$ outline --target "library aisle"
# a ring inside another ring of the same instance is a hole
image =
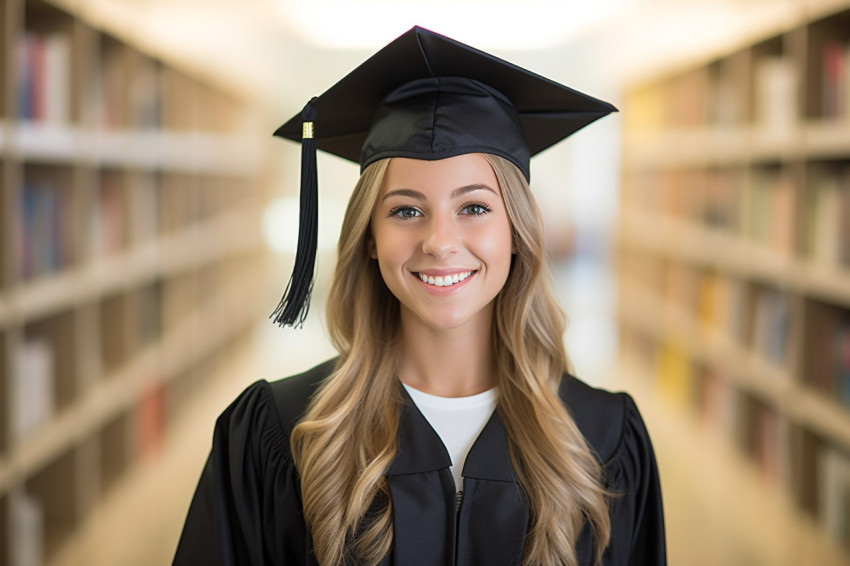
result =
[[[271,110],[208,69],[220,61],[207,55],[193,65],[123,34],[94,18],[109,2],[74,0],[0,0],[0,564],[16,566],[145,566],[169,564],[210,443],[215,418],[246,384],[296,373],[333,355],[324,335],[322,306],[316,304],[303,330],[277,329],[265,318],[276,300],[265,287],[286,280],[290,257],[271,257],[260,231],[262,212],[283,190],[278,178],[297,179],[297,159],[269,154]],[[740,1],[741,6],[780,4],[785,8],[749,31],[739,30],[687,60],[656,60],[604,86],[623,111],[606,123],[621,128],[589,153],[605,154],[606,162],[572,154],[555,168],[554,187],[580,179],[602,194],[605,183],[567,169],[605,169],[616,194],[605,249],[577,246],[571,261],[557,266],[557,289],[571,321],[565,340],[579,375],[593,384],[634,394],[650,430],[661,470],[671,566],[834,566],[850,564],[850,0]],[[274,74],[292,98],[310,83],[289,77],[360,61],[361,50],[327,51],[286,32]],[[606,56],[585,57],[584,47],[614,44],[618,62],[627,50],[610,38],[641,27],[628,21],[615,35],[564,48],[596,71]],[[563,68],[562,52],[523,54],[542,64]],[[136,28],[131,9],[152,2],[125,2],[127,30]],[[321,177],[331,193],[334,183],[328,167]],[[671,2],[644,0],[663,12]],[[604,80],[579,66],[568,71]],[[186,15],[195,18],[196,2],[186,2]],[[554,219],[567,223],[559,203]]]
[[[121,490],[100,513],[89,532],[84,534],[89,551],[80,566],[149,566],[170,564],[197,481],[211,445],[213,428],[217,416],[247,385],[261,378],[271,380],[300,372],[332,356],[333,352],[316,320],[322,316],[317,308],[301,330],[281,330],[265,319],[234,347],[227,358],[193,395],[176,422],[158,454],[145,464],[135,468]],[[122,529],[108,528],[121,523]]]

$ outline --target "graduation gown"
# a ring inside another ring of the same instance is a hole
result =
[[[298,475],[292,461],[289,439],[293,427],[303,415],[312,392],[334,367],[333,359],[298,376],[274,382],[260,381],[248,387],[221,415],[215,425],[212,449],[199,481],[175,555],[174,566],[265,566],[316,565],[309,532],[303,520]],[[400,418],[397,455],[387,473],[393,506],[394,536],[392,549],[382,563],[386,565],[516,565],[521,561],[529,516],[528,505],[511,467],[505,428],[495,411],[470,450],[464,468],[463,498],[458,497],[449,468],[451,460],[438,435],[408,397]],[[637,407],[626,393],[615,394],[593,388],[570,376],[565,377],[559,394],[603,467],[605,488],[620,495],[610,502],[611,538],[603,560],[605,566],[653,566],[666,564],[664,525],[658,473],[651,443]],[[586,526],[578,539],[577,550],[580,566],[591,566],[593,555],[592,531]]]

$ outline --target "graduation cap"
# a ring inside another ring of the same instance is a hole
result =
[[[490,153],[509,159],[530,180],[530,158],[587,125],[617,109],[611,105],[481,51],[418,26],[413,28],[373,55],[321,95],[309,101],[302,111],[277,129],[274,135],[302,143],[302,168],[299,235],[294,270],[283,297],[271,316],[281,325],[300,326],[307,314],[313,279],[317,240],[317,186],[315,153],[317,148],[360,164],[362,170],[375,161],[392,156],[434,160],[470,153]]]

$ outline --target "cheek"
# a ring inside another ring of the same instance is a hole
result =
[[[514,250],[514,244],[509,224],[506,222],[502,225],[496,227],[480,240],[480,247],[481,253],[487,257],[493,268],[500,267],[507,271],[509,267]]]
[[[387,267],[403,262],[407,254],[405,251],[406,245],[403,235],[395,231],[389,230],[384,230],[380,229],[373,230],[373,238],[370,244],[370,254],[373,259],[377,259],[383,271]]]

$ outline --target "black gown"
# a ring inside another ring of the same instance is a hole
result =
[[[298,475],[292,461],[288,439],[316,386],[334,367],[333,359],[300,375],[274,382],[260,381],[248,387],[217,419],[211,450],[189,510],[173,566],[269,566],[316,565],[309,533],[303,521]],[[382,564],[399,566],[456,564],[493,566],[520,564],[529,516],[527,503],[512,470],[504,426],[495,411],[469,452],[463,471],[464,495],[459,507],[447,451],[436,433],[409,398],[400,418],[398,453],[387,473],[393,506],[394,545]],[[631,397],[624,393],[614,394],[593,388],[567,375],[559,392],[576,423],[604,467],[604,486],[619,495],[610,501],[611,539],[603,559],[604,566],[654,566],[666,564],[664,521],[658,473],[651,443],[640,415]],[[580,566],[592,565],[593,543],[591,530],[586,525],[576,545]]]

